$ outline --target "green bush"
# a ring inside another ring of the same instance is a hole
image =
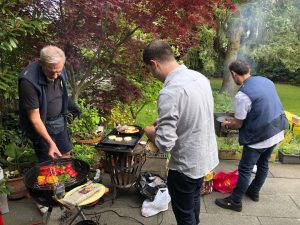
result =
[[[70,133],[71,133],[73,137],[78,137],[84,139],[91,139],[97,136],[97,127],[99,126],[100,122],[104,122],[106,119],[100,115],[97,109],[92,107],[90,104],[86,104],[85,100],[84,99],[80,99],[78,105],[81,110],[82,110],[82,115],[77,118],[69,125]]]
[[[94,165],[100,162],[101,158],[98,153],[98,150],[93,146],[86,145],[82,144],[83,145],[74,145],[72,152],[72,157],[78,159],[82,160],[86,162],[90,165]]]
[[[233,99],[232,97],[222,93],[215,92],[213,93],[214,97],[214,112],[233,112]]]
[[[239,145],[238,138],[239,137],[235,136],[233,137],[217,137],[217,141],[218,149],[221,150],[231,151],[242,152],[243,146]]]

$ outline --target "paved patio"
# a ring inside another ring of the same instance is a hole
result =
[[[202,225],[230,225],[234,224],[239,225],[300,225],[300,165],[288,165],[275,162],[270,164],[270,169],[269,176],[261,192],[260,198],[260,202],[254,202],[245,197],[243,201],[243,212],[234,212],[217,207],[214,203],[215,198],[224,197],[228,195],[215,192],[202,197],[200,223]],[[154,225],[177,225],[170,204],[168,210],[155,216],[147,218],[143,217],[140,212],[143,200],[134,187],[127,190],[119,190],[117,198],[112,205],[110,194],[104,196],[102,204],[99,204],[92,208],[83,210],[86,216],[102,225],[133,225],[137,224]],[[27,198],[9,202],[10,213],[3,215],[4,225],[22,225],[39,224],[43,219],[34,202],[31,198]],[[151,171],[164,174],[164,159],[149,158],[143,168],[146,171]],[[62,220],[62,216],[66,210],[58,208],[54,208],[48,225],[68,224],[69,218]],[[237,168],[238,161],[228,160],[223,160],[215,170],[217,172],[221,170],[227,171],[231,171]],[[104,174],[104,179],[103,183],[108,186],[110,182],[108,175]]]

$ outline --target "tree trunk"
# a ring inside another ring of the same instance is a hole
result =
[[[223,79],[222,86],[220,90],[220,93],[225,93],[231,96],[235,95],[239,87],[235,84],[231,76],[228,66],[230,63],[237,59],[237,54],[240,48],[241,34],[242,36],[243,29],[242,24],[242,20],[240,12],[236,12],[235,15],[232,20],[233,20],[230,24],[230,26],[228,30],[228,45],[227,50],[225,54],[225,58],[223,64],[223,69],[222,73]]]

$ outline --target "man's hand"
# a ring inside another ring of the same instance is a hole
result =
[[[57,156],[60,157],[62,157],[62,154],[61,153],[55,144],[54,142],[53,144],[49,145],[49,148],[48,155],[53,159],[57,158]]]
[[[231,119],[226,119],[222,124],[221,122],[221,126],[223,129],[227,129],[236,130],[241,128],[243,124],[243,120],[239,120],[235,118],[229,118]]]

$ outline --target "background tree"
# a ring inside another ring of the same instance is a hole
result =
[[[34,47],[37,42],[37,36],[40,41],[44,37],[48,36],[44,32],[47,26],[47,22],[37,17],[32,9],[33,1],[13,0],[3,0],[0,4],[0,49],[0,121],[2,122],[3,117],[7,115],[11,111],[17,110],[17,98],[18,94],[17,87],[18,74],[23,66],[27,64],[30,57],[35,50]]]
[[[204,54],[200,52],[196,55],[196,59],[191,54],[192,61],[199,65],[198,70],[205,72],[206,63],[208,60],[211,69],[210,74],[223,78],[221,91],[231,95],[236,93],[237,87],[232,81],[227,65],[238,57],[239,58],[249,61],[251,65],[252,74],[262,74],[270,78],[275,81],[282,81],[287,82],[300,83],[299,72],[299,42],[299,5],[298,0],[264,0],[262,1],[237,1],[237,9],[233,14],[225,8],[219,8],[215,11],[215,15],[218,25],[216,28],[212,27],[207,27],[208,32],[216,34],[206,39],[202,39],[200,48]],[[211,45],[212,41],[215,44]]]
[[[76,101],[84,91],[93,89],[98,92],[111,91],[114,89],[121,89],[122,84],[125,86],[123,95],[134,100],[139,91],[132,92],[128,87],[134,86],[128,77],[132,74],[145,76],[141,62],[141,51],[147,42],[154,37],[162,38],[171,40],[174,45],[178,46],[181,52],[186,52],[188,47],[195,43],[197,35],[197,26],[204,23],[215,26],[212,10],[219,5],[225,7],[233,7],[231,1],[212,1],[196,0],[188,1],[180,0],[172,1],[154,0],[150,1],[142,0],[123,1],[115,0],[93,0],[83,1],[68,0],[64,1],[43,1],[40,7],[46,9],[41,13],[47,16],[52,22],[48,30],[54,35],[53,43],[62,47],[65,51],[68,58],[67,68],[69,75],[73,97]],[[102,86],[107,88],[107,83],[111,83],[111,90],[101,90]],[[126,84],[125,79],[129,81]]]

